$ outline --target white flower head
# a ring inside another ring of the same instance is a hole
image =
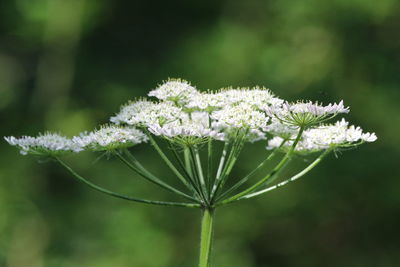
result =
[[[191,98],[201,93],[187,81],[179,79],[170,79],[159,86],[155,89],[149,92],[148,96],[153,96],[163,101],[170,101],[174,103],[179,106],[181,106],[189,102]]]
[[[108,151],[118,149],[131,147],[133,146],[147,141],[147,136],[141,131],[132,127],[127,127],[115,126],[112,125],[108,126],[104,126],[99,129],[92,132],[85,132],[77,136],[72,139],[74,143],[83,148],[94,151]]]
[[[157,136],[165,138],[175,143],[188,145],[199,144],[204,142],[210,139],[219,140],[224,140],[226,134],[215,129],[211,128],[209,114],[206,112],[202,112],[198,111],[187,114],[187,117],[181,120],[166,124],[161,126],[158,124],[150,125],[148,129],[152,133]]]
[[[297,126],[303,126],[308,127],[322,122],[330,119],[341,113],[349,113],[349,108],[344,106],[343,101],[340,101],[337,105],[336,103],[323,106],[318,103],[313,103],[310,101],[308,102],[299,102],[293,103],[285,102],[281,105],[268,107],[265,107],[265,111],[266,111],[268,115],[276,117],[280,121],[287,124]]]
[[[225,99],[225,104],[230,105],[240,103],[246,103],[255,106],[260,109],[267,106],[274,106],[282,104],[284,101],[274,96],[272,92],[268,88],[263,87],[255,86],[257,87],[248,88],[248,87],[233,89],[231,88],[223,89],[218,93],[221,97]]]
[[[224,97],[220,94],[209,91],[210,92],[206,92],[195,95],[190,98],[188,103],[185,106],[190,109],[211,112],[219,109],[226,105],[225,97]]]
[[[143,127],[147,127],[150,125],[158,124],[161,125],[175,121],[184,118],[185,114],[180,107],[176,107],[172,102],[163,102],[157,103],[142,99],[142,100],[131,102],[121,108],[120,112],[111,118],[110,121],[116,124],[126,124],[134,126]]]
[[[333,124],[327,125],[323,125],[313,128],[304,131],[301,139],[296,147],[296,151],[301,152],[314,152],[331,148],[340,148],[356,146],[366,142],[373,142],[377,140],[375,133],[364,133],[360,127],[350,126],[348,122],[343,119]],[[269,141],[267,149],[272,149],[278,147],[283,138],[279,137],[275,137]],[[296,137],[293,135],[291,139],[284,144],[284,148],[287,149],[293,145],[293,139]]]
[[[269,117],[267,117],[265,113],[258,110],[252,105],[246,102],[242,102],[235,105],[229,105],[220,110],[215,111],[210,115],[213,120],[214,127],[219,128],[240,128],[247,129],[245,128],[254,129],[264,129],[266,128]]]
[[[23,136],[20,138],[18,138],[11,136],[4,139],[11,145],[15,146],[19,148],[21,154],[25,155],[29,154],[41,156],[60,156],[74,152],[78,152],[82,150],[82,148],[71,140],[65,137],[58,134],[52,133],[46,133],[40,135],[36,137],[27,136]]]
[[[187,105],[187,107],[197,109],[208,111],[212,111],[220,109],[229,105],[236,105],[242,103],[246,103],[254,106],[260,109],[264,108],[264,107],[280,105],[284,102],[280,99],[274,96],[270,90],[263,87],[257,87],[259,86],[251,88],[239,88],[235,89],[231,88],[224,88],[216,92],[209,92],[200,94],[195,96],[191,99]]]

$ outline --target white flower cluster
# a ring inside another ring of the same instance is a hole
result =
[[[20,149],[20,153],[24,155],[30,154],[39,155],[51,155],[55,156],[64,154],[72,152],[78,152],[82,150],[82,147],[72,141],[72,140],[60,135],[51,133],[47,133],[36,137],[25,136],[18,138],[12,136],[8,137],[5,137],[5,139],[9,144],[17,147]]]
[[[269,89],[260,87],[235,89],[231,88],[224,89],[214,92],[210,91],[200,92],[188,82],[180,79],[171,79],[150,92],[149,96],[155,97],[158,101],[151,101],[144,98],[130,102],[122,107],[119,113],[109,119],[114,124],[90,133],[84,133],[71,139],[52,134],[36,137],[24,137],[19,139],[12,137],[5,138],[10,144],[18,146],[22,153],[43,153],[51,151],[77,152],[84,149],[97,151],[110,150],[132,146],[147,141],[147,137],[143,132],[150,133],[178,144],[191,145],[201,143],[210,139],[225,141],[239,137],[250,142],[268,139],[268,149],[279,147],[283,140],[288,140],[282,148],[287,149],[292,143],[300,128],[305,129],[302,138],[298,144],[297,151],[314,151],[324,149],[332,146],[341,147],[377,140],[375,134],[365,133],[358,127],[350,126],[343,120],[331,125],[322,125],[323,122],[340,114],[349,112],[349,108],[344,106],[343,101],[325,106],[318,103],[306,102],[289,103],[273,95]]]
[[[310,100],[309,102],[301,102],[293,103],[285,102],[281,105],[270,106],[265,108],[266,113],[270,116],[276,118],[280,121],[290,125],[299,126],[308,126],[318,124],[322,122],[332,118],[339,114],[349,112],[349,108],[344,106],[343,101],[340,101],[337,105],[336,103],[323,106],[317,103],[313,104]]]
[[[155,89],[149,92],[149,96],[155,97],[161,100],[166,100],[171,101],[178,105],[183,105],[187,103],[194,97],[199,94],[195,87],[191,86],[189,82],[179,79],[171,79],[166,82]]]
[[[275,97],[268,89],[259,87],[255,87],[253,88],[241,88],[235,89],[231,88],[223,89],[215,93],[210,92],[194,95],[190,100],[186,106],[189,108],[204,110],[209,110],[211,111],[234,105],[241,103],[246,103],[251,105],[259,109],[263,109],[267,107],[273,106],[277,106],[281,105],[284,101],[280,99]]]
[[[364,133],[360,127],[350,126],[348,122],[343,119],[342,120],[330,125],[322,125],[318,127],[305,130],[299,142],[296,147],[296,151],[301,152],[314,152],[327,149],[333,147],[350,147],[365,142],[373,142],[377,140],[375,133]],[[281,146],[284,141],[284,138],[277,136],[268,141],[267,149],[273,149]],[[296,136],[294,133],[290,139],[284,143],[283,148],[287,149],[292,146]]]
[[[225,140],[229,138],[238,130],[246,131],[248,135],[247,141],[254,141],[266,138],[266,130],[270,118],[263,109],[273,106],[282,105],[284,101],[275,97],[268,89],[259,87],[234,89],[230,88],[214,92],[199,92],[187,82],[182,80],[170,80],[148,94],[157,98],[160,102],[153,102],[143,99],[135,102],[131,102],[121,108],[120,112],[110,119],[112,123],[131,125],[147,129],[155,135],[167,138],[171,140],[186,143],[200,142],[208,138],[219,140]]]
[[[283,112],[302,113],[310,113],[316,116],[328,115],[329,114],[347,113],[349,112],[349,108],[348,107],[344,107],[343,101],[340,101],[337,105],[336,103],[325,106],[319,105],[318,103],[314,104],[310,101],[311,102],[299,102],[292,104],[287,103],[289,102],[285,102],[281,109]]]
[[[188,81],[174,79],[167,81],[148,94],[157,98],[159,102],[152,102],[144,99],[124,105],[118,114],[111,118],[111,122],[118,124],[133,125],[149,131],[155,135],[180,143],[192,144],[210,138],[223,141],[234,137],[238,131],[248,134],[246,140],[252,142],[270,138],[271,147],[279,138],[288,139],[296,135],[300,127],[308,128],[305,134],[315,131],[319,132],[322,128],[317,126],[323,122],[334,117],[339,114],[349,112],[349,108],[344,106],[343,101],[325,106],[318,103],[306,102],[289,103],[273,95],[270,90],[262,87],[246,88],[227,88],[214,92],[210,91],[202,92],[197,91]]]
[[[156,124],[164,125],[164,124],[173,122],[180,119],[184,118],[186,114],[182,110],[181,108],[177,107],[171,102],[163,102],[157,103],[146,100],[140,100],[135,102],[131,102],[121,108],[121,111],[116,115],[110,118],[110,121],[118,125],[125,124],[134,126],[145,127],[149,125]]]
[[[57,134],[49,133],[37,137],[25,136],[20,138],[12,137],[5,137],[5,140],[11,145],[17,146],[20,150],[21,154],[25,155],[30,154],[42,156],[59,156],[75,152],[76,153],[84,150],[99,151],[104,151],[130,147],[147,141],[147,138],[142,131],[131,127],[105,126],[96,131],[91,132],[89,133],[85,132],[71,139]]]
[[[210,127],[210,115],[206,112],[198,111],[194,111],[182,118],[173,122],[162,125],[158,124],[148,124],[148,130],[155,135],[167,138],[171,140],[187,144],[194,144],[203,142],[205,139],[210,138],[221,141],[225,139],[225,133],[217,130],[213,127]]]
[[[235,105],[228,105],[224,108],[216,111],[211,114],[215,126],[216,125],[220,128],[240,128],[261,129],[265,129],[269,120],[265,113],[258,110],[252,105],[246,102],[242,102]]]
[[[113,125],[109,126],[102,127],[98,130],[88,133],[81,133],[80,136],[73,137],[72,141],[84,149],[88,149],[94,151],[100,151],[111,150],[130,147],[143,142],[147,142],[148,138],[144,133],[137,129],[130,127],[111,126]]]

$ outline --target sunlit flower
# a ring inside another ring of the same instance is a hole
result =
[[[173,101],[176,105],[180,106],[190,101],[190,99],[200,94],[189,82],[184,80],[178,79],[170,79],[153,90],[149,92],[148,96],[153,96],[161,100]]]
[[[349,108],[344,106],[343,101],[340,101],[337,105],[336,103],[323,106],[317,103],[307,102],[300,102],[293,103],[285,102],[280,106],[276,106],[266,107],[265,110],[267,114],[276,118],[282,122],[290,125],[307,127],[323,122],[332,118],[339,114],[349,112]]]
[[[135,102],[131,102],[126,105],[122,107],[120,112],[114,116],[110,118],[110,121],[116,124],[126,124],[134,126],[145,127],[156,124],[163,125],[172,122],[176,120],[183,119],[186,115],[181,108],[177,107],[172,103],[168,102],[162,102],[158,103],[145,100],[140,100]]]
[[[224,140],[226,134],[211,127],[209,114],[205,112],[192,112],[191,114],[180,120],[177,120],[173,122],[162,125],[156,124],[149,125],[149,131],[155,135],[166,138],[174,142],[185,144],[189,145],[194,144],[202,143],[210,138],[216,140]]]
[[[20,153],[24,155],[30,154],[44,156],[57,156],[67,154],[73,152],[78,152],[82,150],[82,147],[72,141],[72,140],[58,134],[52,133],[46,133],[36,137],[26,136],[22,136],[21,138],[17,138],[12,136],[8,137],[5,137],[5,139],[9,144],[17,147],[20,149]]]
[[[274,96],[270,90],[263,87],[254,87],[252,88],[240,88],[236,89],[230,88],[221,89],[220,91],[203,93],[198,95],[194,95],[190,100],[187,105],[187,107],[192,108],[211,111],[220,109],[229,105],[235,105],[241,103],[246,103],[254,106],[260,109],[271,106],[280,105],[284,101]]]
[[[251,104],[246,102],[242,102],[235,105],[229,105],[220,110],[215,111],[210,115],[213,120],[214,127],[227,129],[234,128],[265,129],[267,125],[269,118],[265,113],[258,110]]]
[[[72,139],[74,143],[80,147],[94,151],[104,151],[130,147],[147,141],[146,135],[141,131],[137,129],[131,127],[109,126],[105,126],[97,130],[89,133],[85,132],[77,136]]]
[[[366,142],[373,142],[377,140],[375,133],[364,133],[360,127],[350,126],[348,122],[343,119],[334,124],[326,125],[322,125],[318,127],[305,130],[300,141],[299,142],[296,147],[296,151],[303,152],[314,152],[334,147],[351,147]],[[283,138],[277,136],[269,140],[267,148],[272,149],[280,146]],[[292,139],[285,143],[284,148],[292,147],[294,136],[293,134]]]

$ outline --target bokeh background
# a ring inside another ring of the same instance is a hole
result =
[[[230,85],[243,86],[263,85],[272,89],[278,96],[291,100],[302,98],[327,102],[343,100],[352,110],[347,118],[367,131],[375,131],[379,138],[377,142],[330,157],[301,181],[252,201],[244,201],[217,211],[213,262],[216,267],[262,267],[311,266],[392,267],[400,266],[400,177],[399,173],[400,131],[400,2],[396,0],[304,0],[188,1],[46,0],[2,0],[0,4],[0,136],[31,134],[47,130],[73,135],[106,122],[122,103],[145,94],[168,77],[179,77],[189,80],[200,89],[215,89]],[[54,163],[21,156],[3,140],[0,144],[0,267],[111,267],[154,267],[197,266],[200,211],[146,206],[109,198],[80,185],[60,167]],[[67,159],[79,171],[100,184],[118,191],[144,197],[174,200],[173,196],[139,179],[116,160],[84,153]],[[252,169],[265,155],[264,144],[259,143],[246,149],[234,174],[241,175]],[[136,148],[137,156],[155,172],[173,178],[148,145]],[[308,159],[295,161],[290,171],[300,168]]]

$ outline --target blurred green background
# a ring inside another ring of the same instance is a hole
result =
[[[122,103],[145,94],[167,77],[179,77],[189,80],[200,89],[215,89],[229,85],[238,86],[264,85],[272,89],[278,96],[291,100],[302,98],[327,102],[343,100],[353,110],[347,118],[367,131],[375,131],[379,138],[377,142],[330,157],[299,182],[251,201],[244,201],[217,211],[213,262],[215,267],[298,266],[315,266],[390,267],[400,266],[400,177],[399,173],[400,131],[400,3],[396,0],[356,0],[204,1],[28,0],[4,1],[0,1],[0,98],[1,136],[31,134],[46,130],[57,131],[72,135],[106,122]],[[155,267],[196,266],[197,259],[200,212],[196,210],[145,206],[106,197],[79,184],[57,164],[19,155],[16,149],[0,141],[0,266],[11,267],[105,267],[116,266]],[[173,196],[139,179],[116,160],[84,153],[67,159],[75,168],[98,183],[118,191],[144,197],[173,200]],[[250,170],[265,156],[264,142],[246,148],[235,173],[239,176]],[[167,169],[148,146],[138,146],[136,155],[155,172],[165,174]],[[290,171],[300,168],[308,159],[301,159],[292,164]]]

